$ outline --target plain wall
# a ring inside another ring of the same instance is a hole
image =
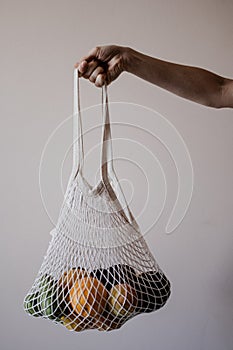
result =
[[[165,307],[158,312],[137,316],[125,324],[120,330],[107,333],[92,331],[72,333],[45,320],[31,318],[23,311],[22,302],[38,271],[50,239],[49,233],[56,221],[62,199],[61,178],[65,187],[71,167],[70,153],[66,158],[62,175],[60,173],[65,154],[72,141],[72,126],[70,118],[52,140],[45,154],[44,163],[40,166],[41,155],[47,140],[60,123],[67,119],[72,113],[73,65],[94,46],[113,43],[132,47],[149,55],[176,62],[204,67],[226,77],[232,77],[233,38],[233,4],[232,0],[118,1],[107,0],[93,1],[8,1],[0,0],[1,61],[0,75],[1,103],[0,107],[1,119],[1,312],[0,320],[1,350],[25,349],[105,349],[214,350],[233,350],[233,344],[233,242],[232,231],[233,165],[232,161],[233,139],[233,112],[229,109],[215,110],[184,100],[135,77],[125,73],[109,87],[110,101],[133,103],[156,110],[173,124],[185,141],[191,157],[194,173],[194,189],[191,203],[184,219],[177,229],[170,235],[165,235],[165,227],[177,193],[177,178],[174,165],[159,141],[147,139],[146,133],[139,133],[133,126],[130,130],[113,128],[118,137],[122,131],[124,137],[146,146],[158,158],[166,173],[168,188],[168,195],[164,210],[156,225],[145,236],[151,250],[171,281],[173,290],[171,298]],[[127,179],[134,187],[132,210],[137,214],[141,212],[145,199],[145,179],[128,162],[118,162],[115,167],[120,178]],[[82,97],[83,107],[88,107],[100,102],[100,90],[86,82],[82,82]],[[134,112],[125,105],[119,117],[112,106],[112,120],[134,124]],[[145,111],[142,115],[141,126],[156,133],[155,119]],[[153,218],[154,207],[150,204],[138,219],[142,228]],[[158,185],[150,195],[156,206],[162,197]],[[115,150],[120,157],[131,158],[127,146]],[[146,176],[150,178],[155,169],[152,162],[147,168]],[[41,170],[41,186],[46,206],[42,202],[39,184],[39,167]],[[92,147],[97,141],[97,137],[87,139],[87,147]],[[135,152],[137,162],[143,166],[141,153]],[[131,188],[125,180],[126,195],[129,200]],[[90,162],[89,175],[96,171],[95,164]],[[93,119],[87,116],[86,127],[91,127]]]

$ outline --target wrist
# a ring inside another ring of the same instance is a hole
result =
[[[134,50],[129,47],[122,47],[122,51],[123,67],[123,71],[127,72],[131,72],[133,65],[134,56],[133,54]]]
[[[124,60],[125,64],[124,69],[125,71],[137,75],[139,71],[141,68],[142,59],[141,54],[137,51],[131,48],[127,48],[129,47],[125,48],[125,58]]]

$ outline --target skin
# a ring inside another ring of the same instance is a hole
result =
[[[127,72],[135,75],[172,93],[184,98],[209,107],[218,108],[233,108],[233,80],[223,77],[204,69],[197,67],[183,65],[170,62],[151,57],[137,51],[131,48],[113,45],[99,46],[94,48],[85,56],[78,61],[75,65],[79,72],[79,76],[87,79],[98,87],[102,87],[105,83],[108,85],[118,78],[122,72]]]

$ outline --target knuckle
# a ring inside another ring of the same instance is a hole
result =
[[[98,62],[95,60],[93,60],[90,64],[90,68],[93,70],[97,68],[98,66]]]
[[[96,46],[92,48],[89,53],[90,56],[97,56],[99,52],[100,48],[99,46]]]
[[[104,71],[104,69],[100,66],[99,65],[96,69],[95,74],[96,77],[103,73]]]

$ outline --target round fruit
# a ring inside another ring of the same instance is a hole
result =
[[[170,283],[166,277],[163,273],[159,271],[158,272],[151,271],[143,273],[138,276],[138,297],[139,301],[138,306],[138,312],[144,312],[148,313],[157,310],[163,306],[167,301],[169,297],[171,292],[170,287]]]
[[[109,270],[110,269],[97,269],[91,272],[91,276],[98,279],[105,287],[108,290],[110,290],[114,284],[114,280],[113,276]]]
[[[60,310],[61,310],[63,315],[68,317],[74,312],[70,303],[69,294],[70,290],[75,283],[79,278],[87,276],[87,272],[83,269],[79,268],[72,268],[72,269],[65,271],[58,281],[58,297]]]
[[[132,267],[128,265],[120,265],[122,266],[122,270],[124,275],[124,279],[126,283],[130,285],[134,288],[135,288],[135,283],[137,282],[137,278],[136,273],[133,267]]]
[[[56,283],[56,282],[53,278],[53,277],[47,274],[46,274],[42,276],[41,276],[38,282],[39,288],[39,289],[41,293],[52,288]]]
[[[36,293],[27,295],[24,300],[24,307],[25,311],[34,316],[35,317],[37,317],[42,316],[42,315],[38,301],[39,292]]]
[[[41,286],[39,298],[40,305],[43,316],[48,318],[52,320],[57,320],[61,317],[63,307],[62,302],[60,295],[60,291],[59,287],[57,283],[51,276],[47,277],[46,276],[47,282],[42,285]]]
[[[107,269],[100,269],[94,270],[91,274],[92,276],[97,278],[103,283],[106,288],[110,291],[113,286],[117,284],[122,284],[126,283],[129,284],[134,287],[135,283],[137,279],[136,274],[133,268],[127,265],[120,264],[118,265],[111,266]]]
[[[67,271],[65,271],[58,281],[58,285],[65,290],[66,288],[71,289],[72,286],[77,280],[78,279],[82,277],[86,277],[87,276],[87,272],[83,269],[79,268],[74,268]]]
[[[69,296],[70,302],[73,309],[77,314],[83,317],[93,316],[93,317],[97,315],[102,313],[105,308],[108,296],[108,292],[102,283],[97,279],[93,277],[83,277],[75,282],[73,286],[70,291]]]
[[[71,316],[67,317],[66,316],[62,316],[61,319],[63,325],[69,330],[73,330],[77,332],[84,330],[86,327],[85,323],[82,322],[82,320],[76,317],[76,318]]]
[[[56,294],[57,293],[52,290],[51,290],[43,293],[40,297],[40,303],[42,312],[44,316],[49,318],[53,320],[56,320],[60,315],[60,311],[58,307],[58,304]]]
[[[137,301],[138,303],[136,291],[128,284],[124,283],[125,284],[120,284],[116,285],[111,289],[110,296],[108,301],[110,309],[110,310],[114,315],[119,316],[127,316],[134,312],[137,306]]]

